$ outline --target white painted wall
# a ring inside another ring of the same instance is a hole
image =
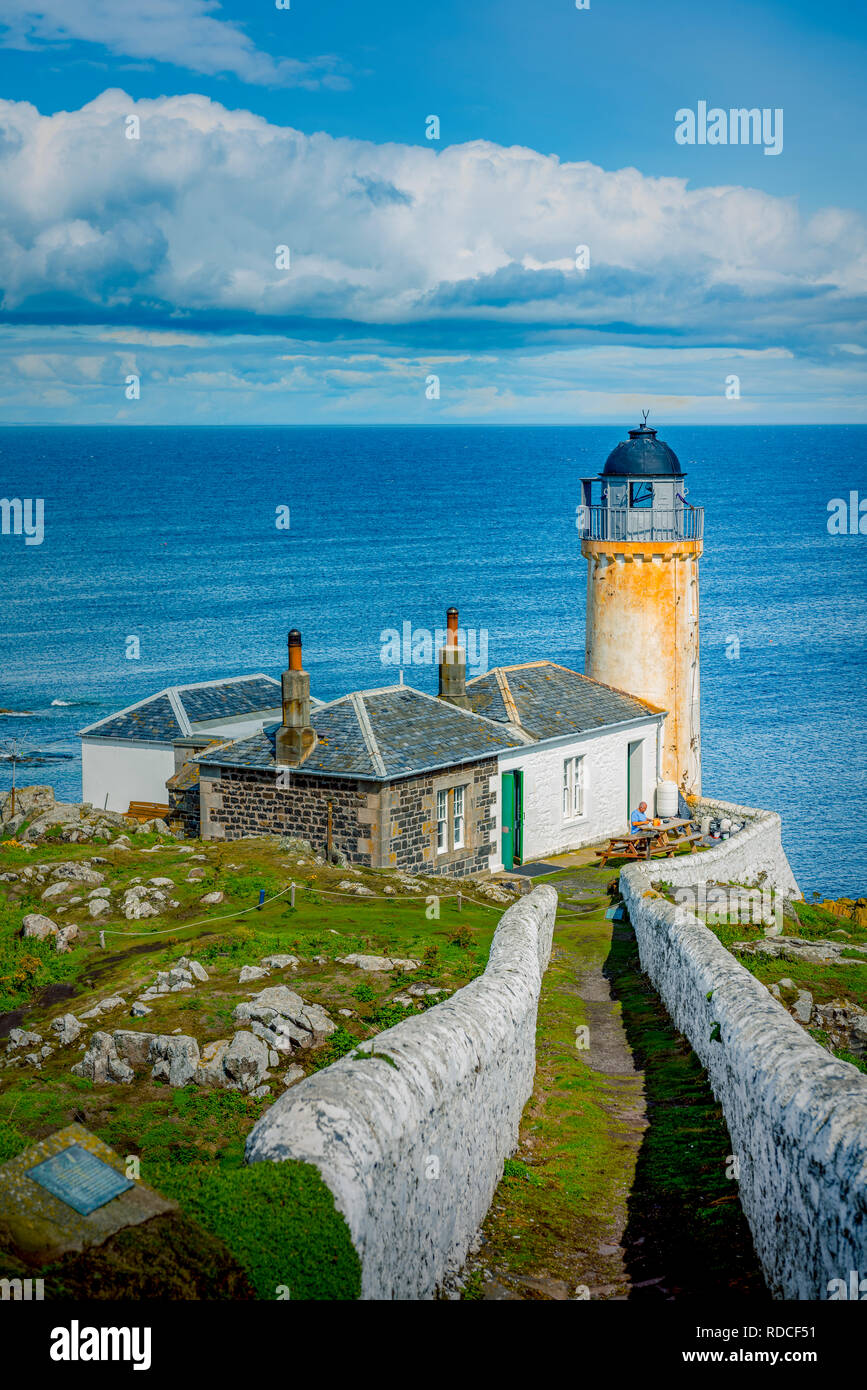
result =
[[[511,750],[499,756],[499,773],[521,769],[524,774],[524,829],[523,856],[524,862],[588,845],[627,828],[627,752],[629,743],[643,740],[643,795],[652,811],[657,777],[658,720],[650,718],[601,732],[589,732]],[[576,754],[585,758],[585,794],[584,815],[579,819],[564,819],[562,803],[563,761]],[[491,872],[502,870],[500,780],[497,776],[497,824],[492,835]]]
[[[100,808],[106,807],[110,810],[126,812],[131,801],[145,801],[165,804],[168,796],[165,781],[174,774],[174,753],[171,743],[149,743],[87,736],[82,738],[82,800]]]

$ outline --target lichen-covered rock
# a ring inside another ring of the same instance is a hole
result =
[[[61,897],[72,889],[72,882],[69,880],[61,879],[47,887],[40,895],[40,900],[44,902],[52,899]]]
[[[153,1064],[152,1077],[156,1080],[164,1080],[174,1087],[184,1086],[195,1077],[200,1057],[200,1051],[196,1039],[186,1035],[157,1035],[150,1041],[149,1058]]]
[[[113,1032],[112,1036],[117,1053],[126,1062],[136,1071],[145,1070],[149,1064],[150,1048],[151,1043],[158,1035],[142,1031],[123,1029],[118,1029]]]
[[[236,1006],[233,1015],[234,1021],[239,1022],[255,1019],[269,1024],[275,1016],[282,1015],[288,1017],[294,1017],[304,1009],[304,1001],[296,992],[283,985],[264,988],[250,1001],[246,1001]]]
[[[200,899],[200,904],[205,906],[218,905],[224,901],[224,895],[222,891],[216,890],[203,895]]]
[[[73,1013],[67,1013],[51,1021],[50,1027],[56,1038],[58,1045],[67,1046],[76,1041],[83,1030],[83,1026]]]
[[[112,1083],[120,1084],[131,1082],[134,1078],[133,1068],[119,1056],[111,1034],[97,1030],[93,1035],[83,1058],[71,1068],[73,1074],[90,1080],[97,1085]]]
[[[305,1074],[304,1069],[297,1065],[291,1065],[283,1075],[283,1083],[286,1088],[293,1085],[304,1078]]]
[[[265,1043],[251,1032],[241,1031],[235,1034],[223,1056],[223,1069],[229,1080],[231,1088],[251,1092],[259,1086],[265,1077],[268,1067],[268,1049]]]
[[[208,1087],[218,1087],[226,1085],[229,1079],[226,1075],[223,1068],[223,1057],[230,1044],[230,1040],[225,1039],[209,1043],[203,1047],[194,1080],[197,1084]]]
[[[62,953],[66,953],[74,944],[80,944],[82,938],[81,933],[77,925],[71,923],[58,930],[55,939],[55,951]]]
[[[194,978],[202,982],[208,981],[210,978],[205,968],[196,960],[190,960],[189,965],[189,969]]]
[[[261,959],[261,965],[270,969],[298,968],[299,963],[299,958],[293,955],[283,954],[276,954]]]
[[[40,914],[27,914],[23,919],[23,934],[25,938],[30,938],[42,941],[55,936],[58,930],[57,924],[47,917]]]
[[[103,883],[105,876],[101,871],[94,869],[85,861],[73,860],[54,864],[49,871],[49,876],[53,879],[64,879],[97,885]]]
[[[258,966],[246,965],[241,968],[239,976],[239,983],[243,983],[267,977],[270,973],[268,969]]]
[[[91,918],[96,918],[101,916],[110,911],[110,904],[105,898],[97,898],[89,901],[87,905],[89,914]]]
[[[39,1033],[20,1028],[12,1028],[8,1035],[6,1052],[11,1053],[23,1047],[33,1047],[41,1044],[44,1040]]]
[[[391,958],[380,956],[353,953],[344,957],[337,957],[338,963],[349,965],[367,972],[387,972],[398,969],[407,972],[413,971],[419,968],[421,964],[420,960],[409,958]]]
[[[130,1011],[131,1016],[136,1018],[145,1016],[152,1012],[151,1008],[140,1000],[138,1000],[133,1005]]]

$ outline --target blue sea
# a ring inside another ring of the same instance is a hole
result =
[[[16,735],[55,761],[19,769],[19,782],[49,781],[65,799],[81,797],[76,730],[167,685],[284,668],[287,629],[300,627],[314,694],[324,699],[393,681],[397,672],[380,660],[385,629],[441,629],[448,605],[459,606],[462,627],[488,632],[488,665],[545,658],[583,669],[586,574],[575,524],[579,477],[595,474],[634,420],[618,427],[118,428],[6,428],[0,431],[0,496],[45,499],[44,543],[26,546],[23,536],[0,536],[4,599],[0,616],[0,707],[20,714],[0,716],[0,739]],[[778,808],[783,817],[785,847],[804,893],[857,896],[867,891],[865,785],[866,537],[828,534],[828,502],[857,490],[867,497],[867,427],[662,427],[660,433],[682,459],[691,503],[705,507],[705,554],[701,564],[703,782],[705,792],[748,805]],[[435,691],[434,666],[405,669],[406,682]],[[289,507],[290,529],[277,529],[277,509]],[[1,763],[0,787],[11,784],[10,766]]]

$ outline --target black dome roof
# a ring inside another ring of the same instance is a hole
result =
[[[656,438],[657,431],[645,424],[629,431],[629,439],[618,444],[608,457],[603,470],[603,476],[619,475],[624,476],[683,476],[683,471],[676,455],[666,443]]]

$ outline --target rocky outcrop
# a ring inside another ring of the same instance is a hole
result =
[[[119,1055],[112,1035],[102,1031],[95,1031],[91,1038],[83,1059],[71,1068],[73,1074],[89,1080],[98,1085],[112,1083],[118,1084],[131,1082],[134,1078],[133,1068]]]
[[[151,1076],[155,1080],[163,1080],[173,1087],[182,1087],[195,1078],[200,1056],[198,1042],[193,1037],[182,1035],[157,1035],[150,1040],[149,1059],[153,1064]]]
[[[353,953],[346,956],[337,958],[338,963],[352,966],[367,972],[388,972],[394,970],[410,972],[419,968],[421,964],[420,960],[409,958],[392,958],[380,956]]]
[[[233,1015],[235,1023],[248,1023],[251,1030],[267,1047],[283,1055],[319,1045],[336,1030],[336,1026],[322,1007],[315,1004],[306,1004],[299,995],[283,985],[264,989],[250,1001],[242,1003],[235,1008]]]

